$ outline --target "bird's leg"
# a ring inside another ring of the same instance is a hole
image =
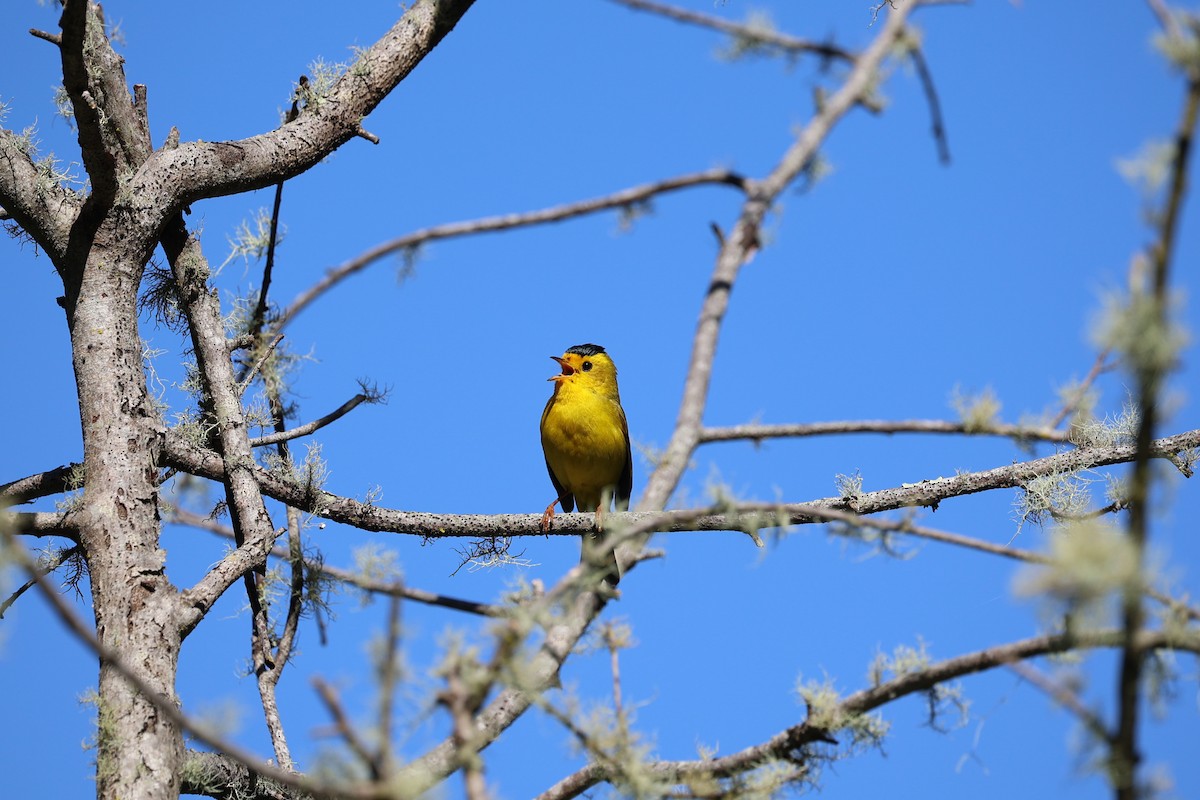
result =
[[[554,507],[560,502],[560,498],[555,498],[546,508],[540,523],[541,529],[544,533],[550,530],[552,520],[555,514]]]
[[[603,531],[603,513],[604,505],[602,504],[597,506],[595,513],[595,526],[597,531]]]

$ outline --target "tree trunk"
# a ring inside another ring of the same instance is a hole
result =
[[[93,240],[75,292],[69,292],[68,307],[84,445],[85,480],[81,539],[87,558],[98,639],[158,693],[173,700],[180,645],[176,593],[164,573],[165,552],[159,549],[160,524],[157,503],[157,458],[163,434],[161,418],[147,394],[136,308],[138,285],[149,250],[129,228],[112,223],[111,218]],[[109,664],[100,663],[96,762],[97,798],[178,798],[183,746],[181,731]]]

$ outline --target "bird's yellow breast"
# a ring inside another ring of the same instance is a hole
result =
[[[547,463],[557,480],[573,495],[580,511],[595,511],[605,489],[612,490],[619,480],[626,463],[628,447],[624,412],[618,403],[585,387],[564,382],[558,384],[543,413],[541,423],[541,437]]]

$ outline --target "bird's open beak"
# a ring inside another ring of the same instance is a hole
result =
[[[567,361],[560,357],[556,356],[549,356],[561,366],[562,370],[561,374],[553,376],[547,380],[551,381],[560,381],[566,377],[574,374],[575,370]]]

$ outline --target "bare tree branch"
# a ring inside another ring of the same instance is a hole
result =
[[[70,512],[16,512],[0,511],[0,525],[15,533],[40,537],[51,536],[63,537],[77,542],[79,538],[79,521],[77,515]]]
[[[933,82],[933,78],[922,49],[918,46],[914,46],[909,52],[909,56],[913,63],[925,94],[931,117],[932,134],[937,146],[940,163],[948,166],[951,162],[951,156],[941,107],[937,92]]]
[[[316,420],[294,428],[252,438],[250,442],[251,447],[258,447],[275,444],[306,436],[336,421],[364,402],[378,402],[377,398],[361,393],[356,395],[334,411]]]
[[[388,509],[322,491],[310,495],[301,487],[284,481],[260,468],[250,468],[266,495],[328,519],[367,530],[407,533],[429,538],[468,537],[543,535],[540,513],[484,515],[438,514]],[[807,505],[837,508],[867,514],[916,506],[934,507],[948,498],[991,490],[1018,487],[1038,477],[1131,462],[1136,454],[1134,445],[1117,446],[1084,448],[998,468],[860,494],[851,501],[846,498],[827,498],[810,501]],[[169,436],[163,451],[165,464],[199,476],[221,481],[224,472],[217,455]],[[614,513],[605,516],[615,524],[632,524],[652,517],[662,522],[652,530],[717,530],[740,529],[740,525],[715,514],[689,524],[695,527],[676,527],[669,522],[673,513]],[[1157,440],[1152,449],[1154,457],[1176,461],[1177,454],[1200,446],[1200,429]],[[557,514],[550,535],[590,533],[594,526],[593,514]],[[813,520],[801,517],[789,520],[785,524],[802,524]]]
[[[711,442],[745,440],[760,442],[765,439],[803,437],[855,433],[874,433],[885,434],[908,433],[963,434],[1006,437],[1019,441],[1042,441],[1060,443],[1069,443],[1068,433],[1056,430],[1051,426],[1037,427],[1021,425],[999,424],[977,427],[958,422],[935,420],[862,420],[836,422],[785,424],[746,424],[723,427],[702,427],[699,433],[698,444]]]
[[[90,53],[95,46],[112,51],[102,31],[96,36],[96,29],[103,26],[98,9],[87,0],[75,0],[64,5],[59,24],[62,31],[59,50],[62,62],[63,86],[71,102],[73,118],[77,126],[81,157],[93,185],[91,202],[107,207],[115,196],[119,164],[108,154],[106,138],[101,125],[101,117],[108,109],[100,106],[107,98],[101,93],[98,99],[93,92],[89,65],[85,60],[85,50]],[[88,33],[89,22],[93,30],[93,36]],[[119,153],[122,148],[118,144],[116,149]]]
[[[6,217],[10,218],[40,246],[44,249],[59,270],[65,256],[72,223],[79,212],[82,202],[81,198],[64,188],[53,173],[54,164],[49,158],[36,164],[30,154],[34,143],[27,137],[19,136],[8,130],[0,128],[0,204]]]
[[[1142,335],[1166,337],[1169,329],[1168,302],[1168,275],[1177,236],[1177,228],[1186,192],[1186,185],[1193,140],[1200,111],[1200,69],[1193,65],[1186,70],[1187,80],[1184,108],[1176,132],[1165,207],[1158,219],[1158,236],[1149,253],[1152,270],[1147,280],[1139,280],[1136,264],[1131,275],[1131,304],[1151,301],[1152,323]],[[1125,593],[1123,605],[1124,643],[1118,687],[1119,711],[1109,767],[1118,800],[1136,800],[1139,794],[1137,771],[1141,758],[1137,743],[1142,671],[1145,653],[1136,643],[1144,622],[1144,611],[1140,591],[1130,587]],[[1136,451],[1129,491],[1128,533],[1135,546],[1138,574],[1142,573],[1148,540],[1151,496],[1151,464],[1156,426],[1160,415],[1159,399],[1170,365],[1148,355],[1140,359],[1130,358],[1128,366],[1136,378],[1136,396],[1140,417],[1136,440]],[[1191,45],[1195,47],[1200,35],[1193,31]]]
[[[439,701],[451,714],[453,730],[452,738],[455,746],[456,758],[463,771],[467,800],[486,800],[487,792],[483,774],[483,763],[478,751],[479,747],[473,717],[476,709],[471,697],[472,693],[465,686],[460,664],[456,661],[446,676],[447,687],[437,695]]]
[[[467,221],[443,224],[419,230],[380,244],[348,262],[328,271],[324,278],[295,298],[276,323],[276,329],[281,329],[318,298],[345,279],[387,256],[412,249],[432,241],[482,233],[495,232],[562,221],[611,209],[628,207],[644,202],[657,195],[692,187],[711,184],[732,186],[745,190],[745,180],[737,173],[724,169],[712,169],[633,187],[600,197],[523,213],[508,214]]]
[[[263,275],[257,302],[248,328],[255,337],[260,335],[266,322],[269,305],[269,291],[272,280],[278,234],[280,210],[284,183],[279,181],[275,188],[273,208],[270,219],[269,240],[263,271]],[[286,121],[291,122],[299,115],[298,101],[294,101]],[[249,375],[244,380],[249,381]]]
[[[224,489],[238,545],[236,552],[246,562],[246,568],[235,572],[219,568],[230,560],[209,571],[191,591],[183,593],[186,600],[180,622],[180,634],[185,638],[215,601],[238,576],[244,579],[251,612],[251,658],[277,763],[286,771],[294,769],[275,698],[274,679],[280,666],[272,649],[272,637],[261,591],[261,576],[252,571],[264,564],[276,536],[259,487],[253,476],[254,462],[241,403],[241,389],[235,378],[217,297],[207,289],[209,270],[197,240],[187,233],[179,214],[172,225],[162,236],[162,243],[173,270],[179,300],[189,320],[189,328],[204,396],[215,419],[216,437],[222,453]]]
[[[52,33],[38,29],[34,29],[30,28],[28,32],[34,37],[48,42],[56,46],[62,46],[62,39],[61,35]]]
[[[284,337],[284,334],[275,334],[267,344],[257,361],[250,367],[245,376],[238,385],[237,392],[239,396],[243,395],[255,377],[265,364]]]
[[[0,505],[12,505],[24,503],[43,497],[68,491],[71,476],[81,469],[81,464],[73,463],[22,478],[0,486]]]
[[[380,781],[381,775],[372,750],[359,736],[355,727],[349,720],[333,687],[318,676],[312,679],[312,684],[323,704],[333,720],[339,735],[358,759],[371,770],[372,781]]]
[[[1111,351],[1106,348],[1099,353],[1090,370],[1083,380],[1073,391],[1054,418],[1048,423],[1048,427],[1057,428],[1069,417],[1076,412],[1084,401],[1090,389],[1100,375],[1116,366],[1107,362]]]

